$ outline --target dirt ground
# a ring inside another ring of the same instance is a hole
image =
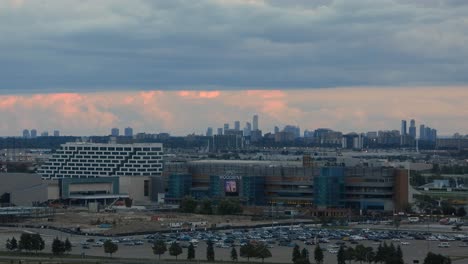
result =
[[[196,223],[198,228],[230,225],[232,226],[258,224],[269,224],[272,220],[264,221],[258,221],[252,222],[250,216],[224,216],[210,215],[188,214],[173,212],[152,212],[140,210],[119,210],[116,212],[90,212],[86,209],[76,208],[70,208],[66,209],[58,209],[52,219],[29,219],[24,224],[45,225],[63,228],[79,228],[84,232],[97,233],[101,233],[109,235],[116,234],[138,232],[146,232],[171,229],[171,225],[177,225],[182,224],[185,228],[190,229],[190,227],[183,224],[189,222]],[[110,225],[109,229],[102,225]]]

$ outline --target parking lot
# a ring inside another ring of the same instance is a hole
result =
[[[401,246],[406,262],[410,263],[414,260],[420,260],[421,264],[428,251],[451,256],[464,256],[468,255],[467,245],[468,235],[460,232],[450,234],[425,232],[421,230],[413,231],[407,231],[360,229],[324,229],[313,226],[279,226],[273,227],[239,230],[207,231],[186,232],[176,231],[165,234],[152,234],[143,236],[123,237],[114,237],[110,239],[119,245],[119,250],[113,256],[125,258],[156,258],[151,249],[152,241],[159,239],[164,240],[169,245],[174,242],[179,243],[184,249],[178,259],[185,259],[187,254],[187,247],[192,241],[196,246],[196,259],[206,259],[206,241],[211,240],[215,245],[215,260],[230,260],[230,251],[232,246],[236,247],[239,253],[239,245],[252,241],[265,243],[269,245],[273,257],[266,260],[267,262],[290,263],[294,245],[298,244],[301,248],[306,247],[312,255],[317,243],[325,250],[325,263],[336,263],[336,255],[339,245],[350,246],[361,244],[372,247],[376,249],[379,244],[385,242]],[[109,238],[100,237],[72,236],[68,234],[46,229],[33,229],[3,228],[0,231],[0,242],[14,236],[18,239],[22,232],[37,232],[42,235],[46,243],[45,251],[50,253],[52,240],[56,237],[62,239],[69,238],[73,245],[72,254],[82,254],[96,256],[105,256],[102,242]],[[162,259],[176,259],[167,252],[162,257]],[[453,263],[466,263],[467,259],[454,261]],[[448,247],[438,247],[443,244]]]

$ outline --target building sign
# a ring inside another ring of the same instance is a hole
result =
[[[219,179],[224,180],[242,180],[242,177],[241,176],[229,175],[224,175],[219,177],[221,178]]]

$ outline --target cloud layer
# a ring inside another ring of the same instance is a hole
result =
[[[460,0],[315,0],[284,1],[280,0],[201,0],[195,1],[173,0],[82,0],[49,0],[45,1],[15,0],[0,0],[0,93],[7,94],[18,93],[77,92],[119,90],[162,90],[275,89],[356,86],[425,86],[465,85],[468,81],[468,45],[468,2]]]
[[[0,136],[19,136],[24,128],[36,128],[39,132],[60,129],[63,135],[109,135],[111,127],[133,127],[135,131],[152,133],[169,132],[174,135],[186,135],[190,133],[204,134],[207,127],[217,128],[228,122],[233,126],[233,121],[240,120],[242,128],[248,122],[252,122],[252,115],[259,114],[260,128],[265,132],[271,132],[275,126],[283,127],[288,124],[300,126],[302,130],[326,127],[348,132],[361,132],[391,129],[399,129],[400,120],[414,118],[418,125],[422,123],[438,129],[441,134],[449,135],[457,132],[468,134],[467,116],[468,86],[439,88],[419,87],[410,89],[406,87],[396,88],[353,88],[298,90],[195,91],[156,91],[42,94],[28,95],[0,95],[0,111],[2,115],[0,126]]]

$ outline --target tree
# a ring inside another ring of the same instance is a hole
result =
[[[222,215],[226,215],[239,214],[243,211],[239,200],[235,199],[225,199],[219,202],[217,210],[218,214]]]
[[[400,245],[398,245],[396,251],[395,257],[395,261],[394,264],[404,264],[403,255]]]
[[[345,251],[345,259],[351,263],[355,258],[354,249],[352,247],[348,247]]]
[[[249,242],[246,244],[241,246],[240,249],[240,256],[244,258],[248,258],[247,259],[249,262],[250,258],[255,257],[255,247]]]
[[[28,251],[32,249],[32,243],[31,238],[32,238],[30,234],[22,234],[20,237],[19,245],[19,249],[22,250],[26,250]]]
[[[10,242],[10,247],[11,249],[9,250],[17,250],[18,248],[18,243],[15,237],[13,237]]]
[[[317,245],[314,252],[314,258],[317,264],[319,264],[323,263],[324,257],[323,251],[320,246],[321,245]]]
[[[458,208],[457,212],[457,216],[462,217],[466,216],[467,213],[465,209],[463,208],[465,207],[462,207]]]
[[[213,243],[210,239],[207,243],[207,260],[210,261],[214,261],[215,259],[215,254],[214,250]]]
[[[104,243],[104,252],[110,254],[110,255],[112,258],[112,254],[118,251],[118,245],[114,243],[110,240],[106,240]]]
[[[451,264],[451,259],[442,255],[438,254],[435,254],[431,252],[429,252],[424,260],[423,264]]]
[[[301,256],[300,249],[298,245],[296,244],[293,249],[292,258],[293,263],[295,263],[295,264],[300,260]]]
[[[337,264],[346,264],[346,261],[345,250],[343,246],[340,246],[340,247],[337,254]]]
[[[303,248],[301,252],[301,263],[306,264],[310,264],[309,251],[305,248]]]
[[[68,238],[67,237],[64,243],[64,247],[65,251],[66,252],[68,253],[72,251],[72,246]]]
[[[254,255],[254,257],[262,259],[262,263],[264,263],[264,259],[266,258],[270,258],[272,256],[271,253],[265,244],[261,243],[259,243],[259,244],[255,246]]]
[[[209,215],[213,214],[212,201],[208,199],[205,199],[201,202],[200,207],[200,212],[201,214],[205,214]]]
[[[30,250],[38,251],[42,251],[45,247],[45,243],[40,234],[32,234],[30,240],[30,246],[31,246]]]
[[[184,213],[194,213],[197,207],[197,201],[191,197],[189,196],[187,196],[182,199],[180,203],[180,211]]]
[[[190,243],[189,247],[188,248],[187,255],[187,259],[189,260],[193,260],[195,257],[195,248],[193,244],[194,243]]]
[[[169,249],[169,253],[171,256],[175,256],[177,261],[178,255],[182,254],[182,252],[183,252],[181,247],[177,242],[173,242],[170,247]]]
[[[161,256],[161,255],[165,253],[167,251],[167,247],[163,240],[156,240],[153,245],[152,247],[153,253],[154,254],[159,256],[159,261]]]
[[[11,250],[11,242],[9,238],[8,238],[6,242],[6,245],[5,246],[7,250]]]
[[[231,260],[233,261],[237,261],[238,259],[238,255],[237,251],[235,247],[232,247],[231,252]]]
[[[53,240],[52,245],[52,253],[57,256],[60,255],[62,255],[65,251],[65,245],[63,241],[59,240],[59,238],[57,237]]]

